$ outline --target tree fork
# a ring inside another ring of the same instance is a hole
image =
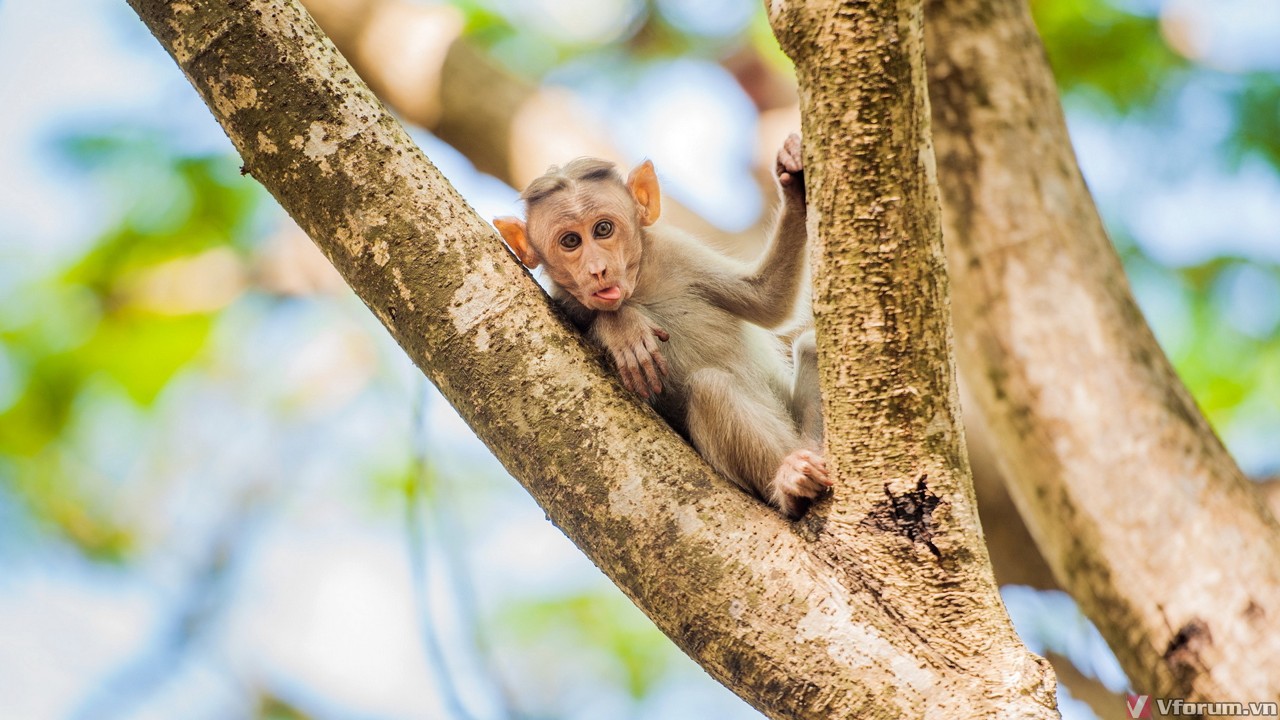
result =
[[[943,559],[894,531],[873,531],[870,502],[860,523],[843,501],[795,526],[713,474],[695,453],[653,414],[635,401],[551,309],[544,294],[382,107],[294,0],[129,0],[178,63],[241,153],[245,165],[313,239],[410,356],[557,525],[675,642],[720,681],[772,718],[1052,716],[1052,684],[1042,664],[994,629],[1007,622],[991,585],[975,524],[951,525],[958,505],[971,509],[972,497],[948,491],[945,462],[920,493],[925,505],[930,492],[948,505],[931,519],[917,518],[912,504],[896,505],[884,519],[891,527],[927,528]],[[898,447],[903,457],[917,450],[881,424],[873,424],[884,437],[860,439],[868,446]],[[935,617],[908,611],[913,602],[953,614]],[[839,497],[865,498],[849,475]],[[940,419],[943,436],[956,434],[953,416]],[[921,574],[928,582],[900,582]]]

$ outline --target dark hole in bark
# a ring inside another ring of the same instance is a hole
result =
[[[941,504],[941,499],[928,490],[926,473],[917,478],[915,489],[896,495],[887,482],[884,487],[886,499],[878,504],[863,522],[882,531],[898,533],[915,543],[923,543],[936,558],[941,558],[941,551],[933,542],[934,532],[933,511]]]
[[[1169,643],[1163,655],[1163,659],[1179,683],[1186,685],[1204,669],[1200,656],[1201,651],[1212,644],[1212,638],[1207,623],[1200,618],[1193,618],[1178,629]]]
[[[1244,613],[1244,617],[1252,623],[1256,623],[1265,619],[1266,613],[1264,608],[1255,601],[1251,599],[1245,609]]]

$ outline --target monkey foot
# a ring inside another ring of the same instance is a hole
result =
[[[824,458],[812,450],[798,449],[784,458],[775,475],[772,486],[772,501],[784,514],[793,519],[798,518],[808,508],[809,504],[825,490],[833,485],[833,481],[829,480]]]

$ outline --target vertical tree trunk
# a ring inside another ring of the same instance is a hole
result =
[[[851,567],[871,569],[883,613],[907,619],[927,647],[942,648],[972,689],[990,700],[969,709],[970,717],[1009,715],[1029,717],[1052,715],[1054,683],[1048,664],[1025,650],[1004,613],[982,537],[960,424],[948,294],[932,148],[923,49],[923,3],[909,0],[774,0],[770,5],[771,22],[784,50],[795,60],[801,98],[811,234],[816,239],[813,298],[826,422],[828,464],[837,479],[836,501],[821,510],[825,534],[865,534],[860,559]],[[906,717],[939,701],[935,688],[909,684],[901,694],[918,694],[919,700],[902,708]]]
[[[1197,409],[1145,325],[1076,165],[1051,73],[1023,0],[932,0],[929,5],[929,68],[947,242],[966,379],[989,423],[1012,494],[1055,575],[1105,635],[1138,691],[1197,700],[1274,700],[1280,696],[1280,530]]]

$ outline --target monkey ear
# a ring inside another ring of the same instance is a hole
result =
[[[494,219],[493,223],[516,256],[529,270],[539,267],[540,261],[528,238],[525,222],[515,217],[501,217]]]
[[[653,164],[650,160],[646,160],[630,172],[627,182],[627,188],[641,209],[641,221],[644,226],[651,225],[658,220],[661,210],[661,194]]]

